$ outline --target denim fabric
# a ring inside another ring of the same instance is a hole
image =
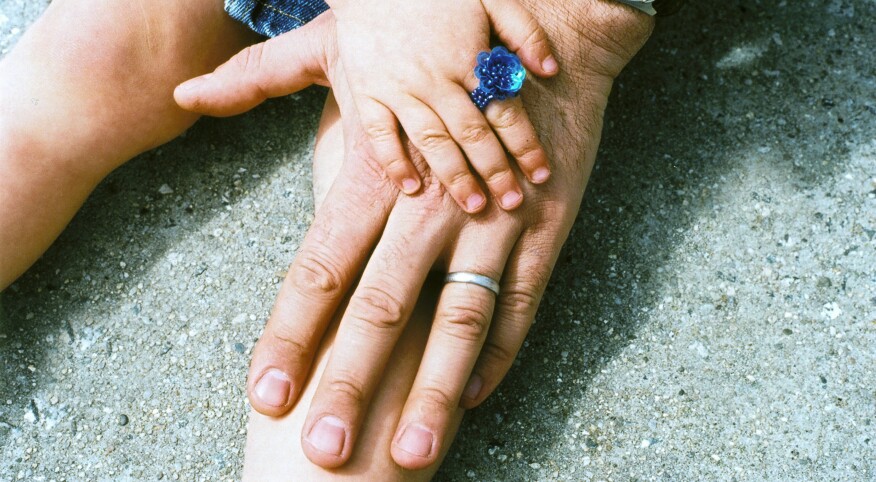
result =
[[[274,37],[299,27],[314,19],[329,8],[323,0],[225,0],[225,11],[233,18],[245,24],[257,33],[270,37]]]

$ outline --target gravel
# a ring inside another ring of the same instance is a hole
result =
[[[528,340],[506,381],[489,401],[471,413],[437,480],[876,480],[876,180],[876,53],[872,2],[845,0],[765,3],[745,0],[718,5],[693,2],[678,16],[660,21],[657,34],[620,78],[609,107],[600,159],[580,214]],[[0,480],[218,480],[239,478],[247,410],[243,382],[248,359],[284,273],[312,217],[309,175],[310,148],[324,91],[318,89],[270,103],[243,117],[201,122],[180,139],[137,158],[105,180],[50,252],[3,296],[0,314]],[[48,1],[0,0],[0,52],[6,52]]]

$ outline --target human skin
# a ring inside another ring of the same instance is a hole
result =
[[[548,76],[555,74],[558,67],[551,55],[544,31],[518,0],[418,0],[328,0],[337,25],[338,75],[331,80],[335,90],[349,90],[373,158],[402,191],[412,195],[419,190],[420,175],[410,160],[401,140],[400,126],[423,155],[430,170],[464,211],[475,213],[485,208],[487,199],[477,178],[470,172],[470,168],[477,172],[496,202],[504,209],[515,209],[523,200],[517,177],[511,169],[505,147],[531,182],[540,183],[547,181],[550,172],[545,153],[520,101],[509,102],[517,121],[508,127],[498,124],[494,108],[481,113],[468,96],[479,85],[468,63],[459,61],[460,54],[467,60],[490,48],[490,36],[493,32],[502,44],[517,52],[524,66],[535,75]]]
[[[550,182],[542,187],[524,186],[527,203],[512,213],[489,208],[476,217],[461,212],[438,183],[432,181],[424,162],[417,163],[425,179],[423,192],[414,197],[401,195],[368,156],[358,122],[342,92],[337,92],[348,146],[345,162],[286,278],[265,331],[254,352],[248,386],[252,406],[262,414],[280,416],[293,407],[309,411],[301,431],[301,448],[311,462],[327,468],[340,467],[355,453],[356,440],[378,387],[386,381],[385,368],[430,270],[478,272],[503,281],[499,298],[477,286],[450,283],[442,288],[427,344],[421,359],[409,395],[394,424],[390,452],[396,464],[412,470],[432,466],[451,442],[457,407],[473,408],[492,392],[507,372],[530,326],[554,264],[577,213],[601,135],[603,113],[613,80],[650,35],[652,19],[627,7],[603,0],[579,0],[571,2],[526,2],[547,33],[562,67],[560,75],[548,81],[532,81],[522,96],[555,170]],[[243,52],[242,58],[258,57],[259,63],[232,60],[191,90],[175,92],[180,103],[198,111],[218,115],[245,110],[270,96],[282,95],[300,87],[302,79],[332,81],[333,67],[330,27],[323,16],[312,24]],[[352,289],[327,363],[318,381],[309,377],[311,364],[330,319]],[[290,67],[283,59],[302,49],[322,58],[305,67]],[[295,404],[301,392],[317,383],[307,408]]]
[[[406,470],[395,463],[389,452],[394,424],[403,406],[416,374],[416,370],[428,337],[431,318],[440,288],[440,279],[433,278],[426,286],[411,317],[390,358],[383,381],[377,389],[359,440],[360,445],[369,449],[356,451],[345,465],[333,470],[325,469],[309,461],[302,450],[300,434],[307,415],[307,408],[326,366],[340,317],[335,316],[315,358],[314,367],[299,401],[299,409],[292,410],[284,417],[274,418],[252,411],[249,420],[242,479],[256,481],[303,480],[316,482],[326,480],[353,480],[406,481],[429,480],[438,468],[437,464],[418,471]],[[338,110],[333,98],[329,96],[317,136],[313,162],[313,185],[315,206],[319,210],[342,166],[344,157],[343,134]],[[464,412],[460,407],[454,415],[450,430],[455,432]]]
[[[178,82],[209,70],[256,37],[229,19],[214,0],[144,2],[134,5],[85,0],[57,0],[0,64],[0,109],[6,114],[0,120],[0,171],[0,288],[5,287],[46,248],[101,178],[130,157],[175,137],[198,118],[176,107],[168,94]],[[541,213],[519,213],[514,219],[478,218],[484,226],[478,244],[490,244],[516,230],[529,232],[518,242],[531,257],[513,262],[506,276],[505,294],[493,323],[511,330],[490,330],[484,355],[475,367],[485,380],[478,397],[462,399],[463,406],[475,406],[498,384],[528,328],[547,275],[574,216],[598,143],[602,111],[613,78],[648,35],[651,21],[613,4],[574,2],[558,7],[548,16],[549,5],[533,5],[533,12],[550,22],[544,23],[561,63],[576,66],[551,83],[533,84],[524,95],[527,106],[553,160],[566,164],[574,194],[567,199],[540,200],[545,210],[558,209],[541,224],[526,223]],[[452,213],[456,206],[435,193],[401,204],[393,188],[366,163],[348,162],[344,165],[357,165],[366,172],[347,171],[344,176],[369,190],[334,193],[334,198],[363,196],[373,209],[365,214],[368,229],[381,229],[391,210],[396,218],[417,220],[444,211],[437,222],[451,231],[461,225],[473,231],[465,216]],[[280,298],[252,371],[259,376],[276,355],[282,368],[290,351],[282,336],[283,319],[291,320],[288,289]],[[447,450],[459,409],[455,405],[440,412],[443,438],[424,465],[433,468],[439,454]],[[376,477],[399,458],[394,448],[370,451],[361,449]],[[364,245],[350,245],[350,256],[363,256],[350,264],[357,273],[368,253]],[[348,201],[320,210],[320,222],[334,220],[330,213],[351,206]],[[254,425],[253,434],[276,429],[280,424]],[[342,249],[329,259],[345,254],[342,239],[333,239],[329,247]],[[586,7],[591,20],[576,17],[576,7]],[[383,423],[388,440],[393,440],[395,425]],[[456,294],[482,296],[469,286]],[[378,396],[367,410],[384,407]],[[299,388],[309,390],[318,381],[313,378]],[[569,37],[567,32],[581,32],[587,38]],[[373,386],[375,395],[390,377]],[[612,36],[624,31],[623,43]],[[402,409],[391,410],[396,421]],[[371,433],[367,422],[361,434]],[[301,404],[295,415],[309,408]]]
[[[173,101],[172,92],[177,83],[211,69],[259,37],[228,17],[218,0],[154,0],[147,2],[110,2],[103,0],[55,0],[0,62],[0,291],[7,287],[45,251],[67,224],[99,181],[119,165],[140,153],[177,137],[199,117],[182,109]]]

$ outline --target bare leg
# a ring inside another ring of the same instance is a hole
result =
[[[325,339],[315,360],[314,369],[295,408],[282,418],[271,418],[252,411],[250,417],[244,467],[244,481],[304,480],[311,481],[342,479],[362,481],[429,480],[438,468],[438,463],[419,471],[411,471],[400,467],[394,462],[390,453],[390,445],[401,412],[414,380],[429,332],[433,312],[441,285],[425,286],[418,305],[388,364],[383,383],[378,389],[370,405],[370,410],[358,439],[356,450],[348,463],[337,469],[328,470],[311,463],[304,454],[301,445],[301,434],[310,403],[327,362],[333,344],[337,318]],[[343,133],[336,104],[330,96],[323,114],[314,158],[313,185],[317,206],[321,203],[338,172],[344,155]],[[452,439],[462,418],[463,410],[459,408],[449,433]]]
[[[197,116],[177,108],[172,96],[173,87],[187,79],[211,70],[257,37],[223,13],[221,0],[142,0],[127,2],[107,0],[56,0],[0,63],[0,291],[7,286],[36,260],[63,229],[98,182],[112,170],[139,153],[173,139],[196,120]]]

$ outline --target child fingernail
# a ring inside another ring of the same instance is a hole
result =
[[[419,188],[419,183],[417,180],[410,178],[402,180],[402,185],[403,191],[407,194],[412,194],[416,192]]]
[[[279,370],[275,369],[271,369],[263,375],[256,385],[254,390],[256,397],[263,403],[275,407],[280,407],[285,406],[288,402],[291,390],[291,382],[288,376]]]
[[[542,67],[546,73],[553,73],[557,71],[559,67],[557,61],[553,55],[550,55],[544,59],[542,63]]]
[[[484,195],[476,194],[471,194],[467,199],[465,204],[468,211],[475,211],[482,206],[485,201]]]
[[[427,457],[431,453],[434,438],[431,432],[418,424],[411,423],[405,428],[400,437],[397,444],[399,448],[413,455],[421,457]]]
[[[339,418],[330,415],[322,418],[314,425],[307,437],[308,442],[322,452],[333,455],[340,455],[343,450],[346,432],[344,423]]]
[[[532,175],[532,181],[539,184],[545,182],[550,176],[550,171],[547,169],[542,167],[535,170]]]
[[[502,196],[502,205],[507,209],[509,209],[517,206],[522,199],[522,194],[512,191],[507,193]]]

